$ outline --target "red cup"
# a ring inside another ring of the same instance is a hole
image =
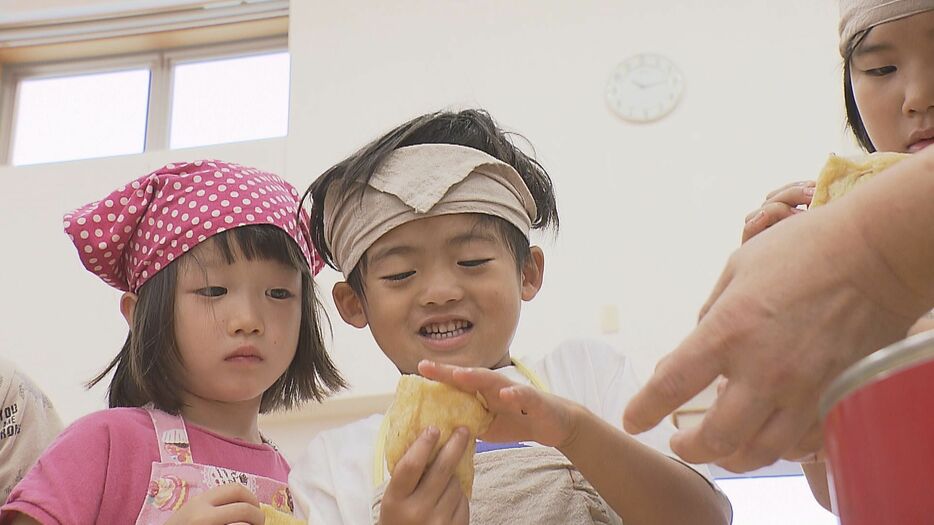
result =
[[[918,524],[934,524],[934,331],[916,335],[880,350],[854,364],[832,383],[821,399],[820,408],[824,418],[824,439],[833,507],[843,525]]]

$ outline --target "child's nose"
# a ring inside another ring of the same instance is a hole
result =
[[[452,275],[446,272],[440,272],[430,276],[424,280],[425,286],[421,295],[421,301],[423,305],[441,305],[460,300],[463,298],[463,289],[457,279]]]
[[[263,319],[259,305],[255,301],[248,299],[243,299],[236,302],[228,313],[228,332],[233,335],[262,334],[264,330],[264,326]]]
[[[917,71],[909,80],[906,89],[903,111],[907,114],[919,114],[923,115],[929,112],[934,112],[934,69],[926,69]]]

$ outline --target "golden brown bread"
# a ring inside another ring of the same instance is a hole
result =
[[[470,433],[467,448],[454,470],[466,496],[470,499],[474,475],[473,458],[476,446],[476,437],[486,431],[492,421],[492,415],[487,411],[481,398],[464,392],[448,385],[413,375],[403,375],[398,384],[395,398],[385,415],[387,426],[385,453],[388,469],[391,474],[396,465],[411,445],[428,426],[435,426],[441,433],[430,457],[432,461],[457,427],[466,427]]]
[[[856,158],[848,158],[835,155],[830,156],[820,173],[810,208],[822,205],[845,194],[855,186],[909,156],[908,154],[888,152],[878,152]]]
[[[265,517],[265,525],[305,525],[307,522],[285,513],[267,504],[261,503],[260,507]]]

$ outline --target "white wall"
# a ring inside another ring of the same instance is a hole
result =
[[[123,341],[125,326],[117,311],[116,294],[82,269],[59,224],[61,214],[166,161],[214,156],[279,171],[300,187],[355,148],[407,118],[440,108],[485,107],[505,126],[528,136],[555,181],[563,228],[555,241],[545,239],[547,270],[544,291],[525,308],[514,348],[517,356],[542,353],[567,336],[600,335],[598,318],[606,305],[618,309],[620,333],[606,335],[632,355],[643,379],[658,359],[686,335],[731,250],[737,246],[744,214],[759,204],[766,192],[786,182],[814,177],[828,153],[855,150],[843,129],[839,58],[836,53],[836,11],[832,2],[808,0],[719,0],[715,2],[638,0],[502,2],[494,0],[399,0],[392,2],[298,0],[291,2],[292,104],[288,139],[52,165],[0,169],[0,347],[45,386],[67,421],[102,406],[103,388],[83,393],[79,384],[106,363]],[[627,56],[643,51],[664,53],[683,70],[687,87],[680,106],[662,122],[646,125],[629,125],[610,114],[602,95],[611,70]],[[355,387],[352,395],[380,394],[394,388],[395,373],[364,331],[349,330],[331,308],[335,357]],[[326,301],[337,274],[329,269],[320,275]]]
[[[616,306],[621,332],[612,338],[633,356],[644,379],[660,356],[673,348],[688,331],[729,254],[738,244],[743,218],[772,189],[788,181],[815,177],[828,152],[854,149],[843,129],[839,58],[836,52],[836,10],[832,3],[809,0],[723,0],[700,2],[683,0],[551,1],[528,2],[407,0],[392,2],[292,2],[291,29],[293,60],[292,118],[287,159],[288,172],[319,173],[373,137],[410,117],[444,107],[484,106],[504,125],[526,135],[556,183],[562,227],[556,242],[546,242],[546,281],[542,294],[525,308],[514,348],[517,355],[541,353],[570,335],[600,334],[598,320],[604,306]],[[644,51],[659,52],[671,58],[684,72],[687,87],[681,104],[669,117],[653,125],[631,125],[613,117],[602,94],[611,70],[627,56]],[[391,387],[384,367],[370,357],[378,351],[364,333],[346,329],[336,316],[336,356],[360,390],[376,391]],[[320,281],[330,285],[334,272],[326,272]]]

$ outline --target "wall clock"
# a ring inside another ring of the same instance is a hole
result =
[[[606,88],[606,99],[609,106],[617,115],[627,121],[640,123],[656,121],[669,114],[677,105],[681,98],[684,87],[684,77],[674,63],[666,57],[651,53],[642,53],[630,57],[617,66],[611,75]]]

